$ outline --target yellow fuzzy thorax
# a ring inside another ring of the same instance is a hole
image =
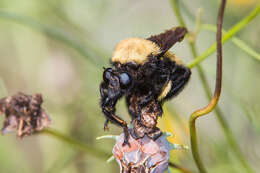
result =
[[[158,46],[154,43],[152,41],[140,38],[127,38],[129,39],[122,40],[116,47],[113,54],[112,58],[112,62],[117,62],[123,64],[131,62],[134,62],[139,65],[143,65],[147,60],[149,55],[157,55],[161,53],[160,47]],[[168,58],[172,61],[174,61],[178,64],[182,64],[181,60],[175,56],[176,55],[168,51],[164,54],[164,57]]]
[[[122,64],[124,64],[130,62],[134,62],[137,64],[144,64],[147,60],[149,55],[157,55],[161,53],[159,46],[158,46],[154,43],[152,41],[140,38],[127,38],[129,39],[122,40],[116,47],[113,54],[112,58],[112,62],[118,62]]]

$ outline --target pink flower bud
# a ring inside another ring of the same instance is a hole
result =
[[[120,167],[121,173],[163,173],[168,167],[169,153],[171,149],[170,144],[164,135],[160,136],[156,141],[154,141],[146,136],[139,139],[134,139],[130,134],[129,144],[130,142],[130,147],[127,145],[123,146],[124,134],[121,134],[118,139],[113,149],[113,154],[117,161]],[[133,129],[128,129],[131,130]]]

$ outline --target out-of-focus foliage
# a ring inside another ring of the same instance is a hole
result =
[[[81,46],[88,54],[84,57],[79,52],[62,41],[31,28],[0,16],[0,96],[3,97],[21,91],[28,93],[42,93],[44,101],[43,105],[53,120],[52,127],[72,136],[90,145],[102,148],[107,151],[112,151],[113,141],[106,140],[96,141],[95,137],[107,134],[119,134],[122,130],[112,125],[109,132],[103,132],[103,124],[105,120],[99,107],[99,86],[102,76],[102,66],[107,66],[114,47],[120,40],[129,37],[147,37],[177,25],[177,21],[173,13],[168,1],[146,0],[48,0],[41,1],[30,0],[0,0],[0,14],[7,12],[19,17],[26,16],[31,19],[52,28],[56,28]],[[220,106],[242,150],[252,167],[256,170],[260,169],[259,163],[260,159],[260,125],[259,121],[260,111],[260,94],[259,90],[260,82],[260,62],[252,58],[229,41],[224,47],[223,95],[220,101]],[[1,136],[0,149],[0,172],[14,173],[18,172],[39,173],[49,173],[118,172],[118,166],[114,163],[106,164],[105,160],[98,159],[91,155],[85,154],[49,136],[40,135],[28,137],[23,140],[17,140],[14,135]],[[187,131],[188,117],[194,110],[208,103],[194,67],[191,81],[185,89],[179,96],[167,103],[169,109],[162,118],[160,125],[164,130],[172,132],[175,136],[171,139],[176,143],[189,145],[189,135]],[[237,160],[231,153],[224,136],[214,116],[206,116],[198,122],[200,148],[204,162],[210,172],[243,172]],[[185,8],[181,5],[184,16],[190,30],[195,29],[195,23],[185,11],[195,15],[199,7],[203,9],[202,21],[206,23],[215,24],[217,11],[218,1],[198,0],[190,1],[184,0]],[[225,16],[224,29],[227,29],[237,22],[257,5],[260,0],[230,0]],[[236,36],[246,42],[250,47],[259,52],[260,19],[259,16]],[[188,168],[196,170],[190,151],[179,150],[172,153],[171,159]],[[200,53],[215,41],[215,34],[211,32],[201,31],[196,40],[197,47]],[[171,50],[187,64],[192,59],[186,40],[176,46]],[[202,63],[203,68],[206,72],[208,80],[214,88],[215,69],[215,54]],[[123,99],[118,106],[118,114],[125,119],[130,120]],[[96,58],[103,58],[93,63],[87,59]],[[4,117],[0,117],[1,124]]]

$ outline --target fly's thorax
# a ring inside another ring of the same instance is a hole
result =
[[[133,62],[137,64],[142,65],[146,62],[147,62],[149,56],[152,55],[156,55],[160,54],[161,51],[159,46],[153,42],[149,40],[140,38],[130,38],[123,40],[117,45],[115,49],[112,57],[111,60],[113,63],[117,62],[123,64],[129,63]]]

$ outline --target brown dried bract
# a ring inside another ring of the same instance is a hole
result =
[[[51,121],[49,117],[43,108],[41,108],[41,103],[42,105],[43,101],[41,94],[29,95],[27,95],[23,93],[18,93],[18,94],[1,99],[0,100],[0,114],[5,114],[6,119],[5,119],[2,130],[1,129],[2,134],[5,134],[16,130],[17,131],[17,135],[20,139],[24,136],[30,135],[34,132],[36,131],[40,131],[44,128],[50,125]]]

